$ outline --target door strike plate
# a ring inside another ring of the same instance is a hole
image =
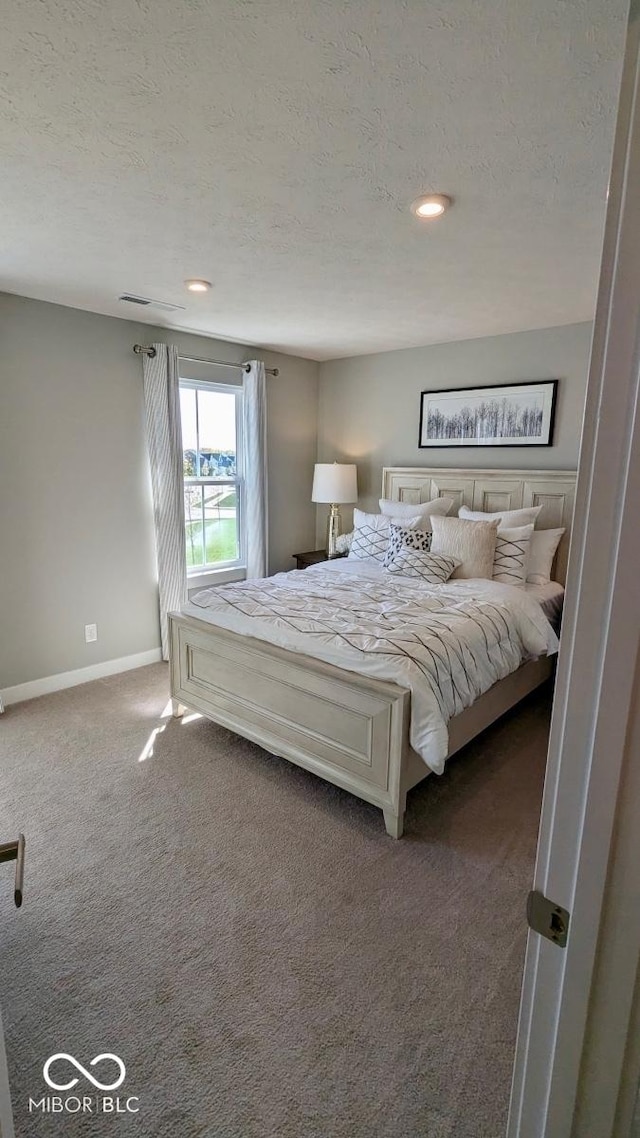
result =
[[[528,896],[527,905],[527,919],[530,928],[554,943],[560,947],[566,947],[570,919],[570,915],[568,911],[547,898],[540,891],[531,891]]]

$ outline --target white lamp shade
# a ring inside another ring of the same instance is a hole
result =
[[[357,502],[357,469],[355,464],[320,463],[315,465],[312,494],[312,501],[320,503],[342,504]]]

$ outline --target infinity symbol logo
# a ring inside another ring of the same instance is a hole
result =
[[[110,1053],[99,1054],[90,1061],[90,1066],[93,1067],[104,1060],[111,1060],[117,1064],[120,1074],[116,1081],[110,1084],[100,1082],[69,1053],[57,1053],[48,1058],[43,1068],[43,1076],[48,1085],[53,1089],[66,1092],[76,1086],[79,1081],[77,1077],[72,1078],[68,1083],[64,1084],[57,1083],[51,1078],[49,1073],[52,1065],[59,1060],[66,1060],[78,1071],[95,1087],[100,1090],[107,1091],[118,1089],[124,1081],[126,1074],[125,1064],[117,1055]]]

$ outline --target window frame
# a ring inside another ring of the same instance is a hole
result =
[[[183,475],[183,489],[190,485],[197,486],[227,486],[236,493],[236,520],[238,543],[238,558],[192,566],[186,565],[187,581],[189,587],[202,583],[200,579],[223,576],[230,580],[245,576],[246,566],[244,448],[243,429],[243,411],[244,389],[242,384],[221,383],[204,379],[192,379],[179,377],[179,390],[210,391],[235,397],[236,471],[235,477],[204,477]],[[196,397],[197,450],[198,460],[200,452],[199,447],[198,402]],[[185,541],[187,520],[185,516]],[[203,516],[203,535],[205,521]]]

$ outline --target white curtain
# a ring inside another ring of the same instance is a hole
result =
[[[265,577],[268,571],[267,457],[266,436],[266,380],[264,363],[250,360],[250,371],[244,375],[244,416],[243,429],[245,464],[244,478],[245,482],[245,525],[248,578]]]
[[[147,434],[152,480],[158,568],[161,638],[163,659],[169,659],[169,643],[167,613],[180,608],[187,598],[182,445],[180,413],[178,352],[174,345],[154,344],[155,356],[143,356],[143,371]]]

